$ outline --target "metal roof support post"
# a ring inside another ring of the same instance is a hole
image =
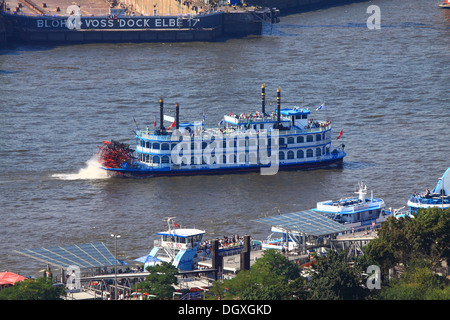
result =
[[[302,233],[303,246],[303,250],[302,254],[306,254],[306,234],[304,233]]]

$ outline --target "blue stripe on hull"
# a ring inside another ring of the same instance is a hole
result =
[[[139,177],[151,177],[174,176],[210,175],[230,174],[237,173],[243,173],[256,172],[261,170],[262,166],[255,166],[251,167],[237,167],[231,168],[209,169],[174,170],[170,171],[142,170],[118,169],[104,168],[106,170],[115,172],[126,176]],[[332,166],[341,166],[343,162],[343,157],[321,162],[311,162],[296,164],[279,165],[279,171],[297,170],[301,170],[317,168],[322,168]]]

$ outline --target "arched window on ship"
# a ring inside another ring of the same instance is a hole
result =
[[[249,155],[249,164],[257,164],[257,154],[254,152],[250,152]]]
[[[317,158],[319,156],[321,156],[321,148],[316,148],[316,154]]]
[[[165,155],[167,156],[163,156],[161,159],[161,163],[166,164],[170,163],[170,159],[169,156]]]

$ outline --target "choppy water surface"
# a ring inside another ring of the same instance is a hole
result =
[[[450,11],[438,9],[435,3],[423,0],[411,2],[379,0],[284,16],[280,25],[265,28],[264,35],[213,43],[105,44],[47,47],[22,46],[15,49],[0,51],[0,160],[0,213],[2,220],[0,254],[0,269],[30,275],[45,265],[14,252],[19,249],[101,241],[113,249],[112,231],[121,234],[118,244],[119,257],[128,262],[147,253],[164,225],[163,218],[173,216],[180,224],[206,229],[208,237],[247,233],[260,240],[270,233],[269,227],[252,221],[264,216],[311,208],[319,201],[352,195],[361,180],[391,207],[398,208],[405,204],[411,192],[432,188],[450,163],[449,140],[450,109],[448,85],[450,81]],[[334,126],[334,137],[343,128],[347,155],[342,169],[286,172],[271,176],[262,176],[258,174],[140,179],[112,179],[98,171],[91,159],[104,139],[114,139],[134,144],[134,117],[140,127],[153,126],[154,117],[159,111],[158,99],[163,96],[167,109],[179,102],[182,121],[200,120],[204,111],[208,126],[217,125],[223,114],[256,111],[260,106],[260,86],[265,81],[267,100],[275,102],[277,85],[282,88],[282,105],[311,105],[313,119],[330,118]],[[366,27],[367,7],[374,4],[381,8],[381,30],[370,30]],[[326,106],[325,111],[314,111],[323,101]]]

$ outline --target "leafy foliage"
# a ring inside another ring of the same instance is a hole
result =
[[[161,264],[147,267],[147,271],[149,271],[149,274],[144,281],[136,285],[136,288],[143,292],[153,295],[157,297],[157,299],[171,299],[175,290],[172,284],[177,284],[178,280],[177,281],[176,274],[178,273],[178,269],[170,263],[162,262]]]
[[[421,210],[414,219],[408,218],[395,219],[393,217],[387,220],[378,233],[378,238],[371,241],[368,246],[366,252],[369,258],[375,260],[380,266],[384,272],[400,263],[406,266],[418,260],[426,260],[430,262],[432,268],[437,266],[443,260],[448,260],[450,257],[450,209],[444,210],[436,208],[434,209]]]
[[[339,254],[334,251],[328,251],[326,257],[317,257],[316,264],[312,265],[311,279],[309,285],[310,286],[309,299],[316,300],[335,300],[364,299],[370,292],[362,286],[362,271],[360,267],[357,263],[351,268],[347,262],[347,252],[343,252]]]
[[[450,286],[445,286],[445,282],[443,278],[431,272],[430,268],[424,267],[412,267],[398,280],[392,281],[388,286],[384,286],[379,294],[374,298],[382,300],[450,300]]]
[[[242,270],[232,279],[221,281],[215,281],[211,290],[214,295],[221,299],[226,299],[237,298],[249,300],[284,300],[293,299],[303,294],[305,287],[305,281],[300,275],[300,271],[298,266],[283,255],[275,250],[268,250],[264,252],[263,257],[257,260],[250,270]]]
[[[27,279],[17,283],[10,287],[4,289],[0,291],[0,300],[60,300],[62,295],[65,295],[65,287],[56,287],[52,285],[52,278],[44,278],[32,279]]]

